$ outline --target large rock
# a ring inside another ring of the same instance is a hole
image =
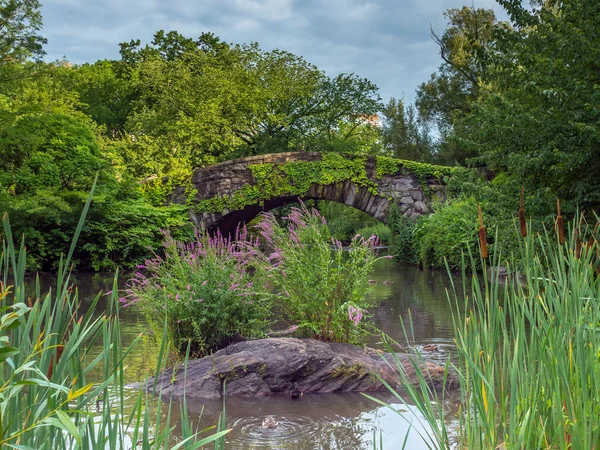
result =
[[[216,398],[222,396],[224,384],[226,380],[226,395],[243,397],[256,396],[265,396],[280,392],[290,392],[296,383],[303,393],[372,392],[386,389],[377,375],[394,388],[400,388],[399,378],[392,355],[372,355],[353,345],[340,343],[329,343],[307,339],[285,338],[271,338],[236,343],[209,356],[188,362],[187,371],[181,367],[167,370],[156,379],[156,390],[165,395],[184,396],[195,398]],[[444,368],[430,361],[424,361],[420,366],[430,385],[438,390],[444,387]],[[415,368],[407,354],[396,354],[412,384],[418,384]],[[453,377],[447,377],[446,388],[452,388],[457,385]],[[147,387],[153,386],[154,380],[149,380]]]

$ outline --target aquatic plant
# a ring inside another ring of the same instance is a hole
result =
[[[596,398],[600,390],[600,295],[598,223],[593,229],[582,220],[573,219],[568,231],[560,220],[554,230],[528,235],[520,242],[520,255],[507,258],[509,274],[516,274],[512,260],[518,258],[522,266],[520,276],[509,276],[507,285],[501,289],[499,279],[480,279],[476,271],[466,270],[487,264],[481,254],[477,264],[473,256],[463,264],[463,297],[452,283],[449,298],[454,307],[455,340],[459,359],[451,367],[459,379],[462,398],[456,425],[449,426],[443,408],[444,395],[428,390],[423,378],[420,389],[414,389],[407,383],[405,387],[408,396],[424,416],[433,433],[423,437],[429,448],[444,449],[453,447],[475,449],[512,448],[525,449],[587,449],[600,448],[600,406]],[[505,259],[495,250],[490,266],[500,265]],[[412,361],[416,365],[421,364],[422,358],[417,354]],[[587,238],[588,246],[580,245]]]
[[[236,339],[263,336],[269,323],[271,298],[264,289],[267,262],[259,247],[258,238],[249,236],[245,228],[240,228],[234,237],[224,237],[218,233],[213,236],[197,231],[195,241],[187,243],[176,242],[167,232],[164,236],[164,254],[145,261],[129,282],[127,293],[120,301],[126,306],[134,305],[144,314],[157,336],[161,336],[166,321],[169,340],[182,357],[190,340],[192,347],[192,355],[200,356],[217,349]]]
[[[358,343],[370,329],[368,324],[369,308],[374,305],[368,294],[372,288],[368,279],[377,257],[375,248],[379,242],[376,236],[364,237],[358,234],[352,239],[348,251],[343,250],[341,243],[332,237],[324,217],[316,210],[303,205],[291,209],[282,226],[271,213],[264,213],[256,227],[270,250],[269,260],[271,265],[268,269],[268,278],[275,291],[277,305],[281,310],[285,319],[298,326],[300,333],[306,336],[329,341]]]
[[[70,263],[93,193],[92,188],[67,256],[62,258],[54,289],[42,294],[38,278],[34,292],[27,292],[25,285],[26,252],[24,240],[16,250],[7,215],[3,217],[4,238],[0,258],[0,420],[0,447],[43,450],[100,449],[141,449],[178,448],[195,449],[219,439],[227,430],[203,437],[192,427],[186,414],[182,416],[187,426],[183,427],[181,439],[174,446],[171,434],[174,428],[170,418],[171,406],[149,400],[147,393],[139,392],[132,407],[126,405],[125,399],[132,396],[125,388],[126,357],[139,342],[139,335],[128,348],[123,346],[119,319],[116,275],[106,312],[99,316],[95,312],[100,296],[100,292],[85,312],[81,312],[79,294],[70,287]],[[91,384],[89,375],[94,372],[102,374],[100,382]],[[161,350],[156,371],[160,369],[164,354]]]

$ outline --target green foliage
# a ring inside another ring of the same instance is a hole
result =
[[[388,241],[389,245],[389,253],[393,256],[396,261],[404,263],[415,264],[419,262],[416,250],[416,240],[414,233],[417,224],[416,220],[408,218],[401,214],[398,208],[395,205],[391,210],[388,224],[390,232],[390,236]]]
[[[351,242],[349,251],[345,253],[340,242],[332,238],[324,218],[315,210],[310,210],[304,205],[300,208],[293,208],[284,220],[286,224],[281,226],[271,213],[264,214],[260,223],[256,226],[272,252],[269,258],[273,265],[269,272],[269,282],[276,288],[277,303],[287,321],[306,336],[328,341],[360,343],[368,329],[363,319],[369,317],[368,308],[374,306],[367,296],[371,288],[368,279],[376,258],[374,247],[377,242],[376,237],[364,238],[357,235]]]
[[[270,315],[270,298],[264,290],[266,271],[263,254],[259,250],[257,241],[246,238],[246,233],[243,229],[234,240],[220,236],[209,237],[205,234],[199,234],[196,240],[188,244],[177,243],[170,235],[165,235],[165,255],[146,260],[134,277],[127,295],[122,301],[127,305],[134,305],[141,310],[159,337],[166,323],[169,341],[181,356],[185,355],[189,344],[193,355],[202,356],[223,347],[241,337],[248,338],[262,336],[266,329]]]
[[[450,430],[444,409],[437,406],[446,401],[446,391],[440,394],[427,387],[426,376],[420,375],[419,389],[407,382],[403,383],[409,397],[424,416],[435,432],[427,438],[430,448],[448,449],[456,447],[473,449],[508,448],[597,448],[600,444],[599,407],[595,397],[600,388],[600,366],[598,362],[600,343],[598,320],[600,312],[600,287],[597,230],[575,219],[566,233],[566,242],[561,245],[554,230],[528,234],[527,239],[519,238],[519,264],[524,268],[517,273],[514,258],[501,259],[498,251],[490,263],[491,267],[503,265],[508,267],[508,285],[503,290],[497,275],[480,280],[476,270],[479,265],[486,269],[486,260],[463,265],[463,284],[461,293],[453,284],[449,299],[454,308],[455,336],[459,360],[451,366],[458,374],[463,403],[459,411],[459,425]],[[413,357],[413,367],[420,367],[424,359],[418,355]],[[579,239],[590,242],[590,246],[577,244]],[[465,307],[467,297],[471,303]]]
[[[85,242],[74,256],[80,260],[80,267],[90,267],[98,271],[112,270],[117,266],[132,269],[142,261],[151,256],[153,251],[160,248],[163,237],[162,230],[169,230],[174,237],[181,240],[192,238],[194,228],[189,218],[188,207],[176,205],[164,207],[154,207],[142,199],[122,201],[109,201],[103,202],[98,199],[90,210],[89,218],[82,232],[82,241]]]
[[[334,151],[340,153],[349,153],[365,155],[376,155],[381,154],[383,150],[382,139],[382,130],[378,125],[368,122],[368,120],[362,117],[341,120],[334,132],[329,132],[329,139],[318,147],[323,151]]]
[[[414,107],[411,105],[405,107],[403,100],[396,100],[392,98],[384,110],[385,119],[383,133],[383,146],[386,152],[396,158],[420,161],[431,161],[434,151],[433,144],[428,125],[418,117]]]
[[[594,29],[600,17],[597,3],[582,0],[562,3],[549,2],[530,12],[515,2],[502,2],[515,25],[514,29],[503,28],[497,38],[497,51],[491,55],[494,69],[489,75],[491,85],[471,115],[465,119],[471,130],[469,141],[480,149],[482,162],[496,172],[505,172],[526,185],[528,189],[547,190],[563,200],[571,200],[586,209],[597,208],[600,203],[600,163],[598,158],[600,121],[597,107],[600,99],[600,78],[598,74],[597,62],[600,56],[600,38]]]
[[[428,179],[432,179],[447,182],[450,177],[464,170],[459,167],[452,167],[430,164],[417,161],[405,160],[401,160],[384,156],[378,156],[376,159],[376,177],[380,178],[387,174],[392,174],[396,173],[403,167],[409,170],[412,174],[416,176],[426,194],[428,190],[427,183]]]
[[[39,189],[68,190],[88,191],[92,184],[96,173],[100,171],[109,171],[108,166],[100,157],[100,148],[93,133],[88,125],[82,121],[70,116],[54,114],[47,114],[39,116],[28,115],[18,118],[12,126],[0,131],[0,188],[13,194],[32,193]]]
[[[192,183],[192,176],[191,172],[182,171],[178,172],[172,172],[167,176],[160,179],[157,177],[145,180],[141,189],[146,199],[154,206],[161,206],[169,203],[174,202],[191,206],[193,199],[197,192]],[[175,200],[170,199],[175,194],[182,198]]]
[[[130,197],[120,200],[111,195],[104,195],[97,193],[90,211],[89,218],[82,232],[83,244],[78,247],[74,255],[74,259],[80,269],[111,270],[118,266],[131,268],[151,255],[152,249],[160,248],[162,240],[161,228],[170,229],[180,238],[191,235],[192,226],[188,216],[187,208],[175,206],[157,208],[147,203],[141,198],[135,199]],[[0,202],[3,211],[10,216],[15,232],[26,237],[31,248],[28,260],[28,269],[50,271],[56,270],[60,259],[60,255],[68,250],[70,239],[84,205],[85,198],[82,192],[63,192],[39,191],[34,195],[9,196],[0,193]]]
[[[261,204],[266,200],[280,196],[304,196],[313,185],[328,185],[349,180],[358,186],[367,187],[372,194],[377,194],[377,184],[368,177],[366,170],[367,157],[360,155],[330,153],[324,153],[321,160],[316,162],[308,162],[304,161],[290,162],[281,165],[267,164],[260,164],[248,165],[256,181],[253,185],[246,184],[229,196],[218,196],[198,202],[196,207],[198,211],[211,212],[221,211],[225,209],[237,210],[249,205]],[[376,160],[376,177],[380,178],[387,174],[397,173],[403,166],[409,169],[419,180],[428,193],[427,178],[442,178],[453,173],[453,168],[378,156]]]
[[[495,13],[491,10],[464,6],[447,10],[444,14],[448,21],[448,27],[441,36],[433,35],[434,39],[438,45],[443,62],[436,73],[432,74],[429,80],[418,87],[416,102],[420,117],[435,124],[441,136],[437,151],[436,160],[448,164],[465,164],[468,158],[478,154],[477,150],[465,145],[461,140],[470,129],[459,123],[459,119],[470,112],[487,80],[488,67],[490,63],[486,56],[488,51],[495,51]]]
[[[519,260],[519,234],[514,225],[519,207],[519,192],[522,186],[511,177],[498,176],[491,183],[484,180],[476,171],[455,170],[446,187],[448,201],[442,204],[433,202],[434,212],[428,216],[420,218],[415,229],[411,234],[416,260],[419,264],[441,268],[445,267],[447,258],[451,269],[460,268],[462,255],[467,253],[469,247],[476,249],[478,224],[477,213],[477,205],[481,206],[491,253],[498,251],[507,257],[512,256],[515,262]],[[553,216],[547,214],[557,202],[549,193],[537,190],[532,192],[524,190],[523,206],[531,233],[542,232],[544,224],[552,227]],[[391,227],[396,232],[401,233],[402,224]],[[411,236],[404,236],[400,241],[407,243]],[[574,213],[572,209],[567,205],[564,210]],[[401,247],[391,253],[401,252]]]
[[[98,175],[97,190],[88,220],[82,234],[85,244],[79,246],[74,256],[80,267],[101,270],[114,269],[118,264],[129,268],[149,256],[150,248],[158,248],[162,239],[160,228],[177,230],[191,227],[184,208],[177,206],[159,208],[147,203],[141,196],[136,183],[126,179],[119,181],[106,160],[102,158],[100,145],[89,125],[78,117],[56,114],[21,116],[13,125],[0,131],[0,202],[2,213],[9,212],[15,232],[26,237],[31,246],[28,264],[31,269],[54,270],[58,266],[60,255],[68,250],[70,240],[87,197],[87,192]]]
[[[140,391],[132,408],[124,401],[127,396],[124,376],[127,354],[140,342],[138,336],[128,348],[123,347],[118,310],[117,281],[116,276],[107,303],[107,309],[100,317],[96,310],[101,294],[96,296],[84,313],[76,290],[69,284],[71,259],[92,197],[90,193],[69,251],[61,260],[55,286],[47,292],[43,292],[38,279],[33,292],[28,292],[25,276],[26,261],[25,240],[19,250],[15,249],[7,216],[3,218],[4,237],[0,257],[0,394],[2,401],[0,420],[0,447],[51,450],[64,450],[77,448],[82,450],[127,448],[134,443],[143,450],[171,447],[172,424],[168,408],[160,401],[150,407],[147,393]],[[225,431],[202,438],[186,421],[181,442],[201,446],[217,440]],[[89,375],[94,372],[102,375],[94,384]],[[157,372],[163,363],[159,354]],[[90,346],[94,346],[93,357],[90,357]]]
[[[118,108],[128,114],[123,128],[128,134],[147,141],[142,143],[153,156],[143,175],[164,174],[175,168],[188,170],[241,156],[298,150],[323,150],[345,148],[347,143],[354,151],[370,147],[374,140],[361,124],[360,116],[375,114],[381,107],[376,85],[354,75],[342,74],[332,79],[300,57],[281,50],[264,51],[257,44],[228,46],[213,35],[203,34],[197,42],[174,32],[158,31],[151,45],[141,46],[139,40],[121,45],[122,60],[113,66],[119,78],[125,80],[117,86],[125,86],[131,101],[128,109]]]
[[[390,242],[391,236],[391,230],[385,223],[379,222],[374,225],[360,228],[356,230],[356,234],[358,234],[365,238],[369,238],[375,236],[377,240],[380,245],[386,245]]]
[[[40,11],[40,4],[38,0],[2,0],[0,3],[0,65],[12,62],[22,62],[31,56],[40,57],[46,54],[41,47],[46,43],[46,39],[36,34],[41,29],[42,23],[42,19]]]
[[[444,267],[446,263],[453,269],[460,268],[462,264],[463,256],[469,249],[477,245],[477,204],[474,198],[459,200],[447,205],[440,205],[436,211],[425,219],[419,222],[414,231],[414,235],[416,242],[416,252],[419,262],[427,266]]]
[[[327,201],[318,201],[317,208],[320,213],[325,218],[332,237],[344,243],[350,242],[355,235],[361,230],[360,234],[365,237],[369,237],[373,234],[377,235],[381,239],[386,236],[385,224],[380,224],[384,227],[379,227],[380,222],[376,219],[359,210],[347,205],[335,202]],[[379,233],[383,234],[380,237]]]
[[[60,81],[65,87],[77,93],[81,103],[78,108],[95,122],[104,127],[104,134],[110,138],[119,138],[124,131],[127,118],[132,112],[132,102],[135,98],[133,89],[134,81],[118,75],[118,63],[114,61],[101,60],[93,64],[84,64],[75,68],[65,68],[61,74]]]

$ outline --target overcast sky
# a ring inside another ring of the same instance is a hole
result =
[[[149,42],[157,30],[175,30],[187,37],[197,38],[202,32],[211,31],[226,42],[241,43],[257,41],[264,50],[279,48],[302,56],[332,77],[342,72],[353,72],[376,83],[385,102],[391,97],[404,98],[411,103],[414,99],[415,90],[440,64],[438,48],[431,38],[430,27],[440,35],[447,25],[442,14],[444,10],[465,4],[494,9],[497,15],[503,16],[501,7],[491,0],[170,0],[42,0],[42,11],[44,23],[42,33],[48,40],[46,60],[55,60],[64,57],[74,63],[94,62],[99,59],[118,59],[119,42],[139,39],[144,43]]]

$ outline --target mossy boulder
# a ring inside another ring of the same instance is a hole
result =
[[[193,398],[217,398],[222,396],[225,382],[227,396],[242,397],[262,396],[291,392],[296,384],[303,393],[364,392],[375,392],[387,389],[381,380],[398,389],[400,379],[391,354],[373,355],[356,346],[342,343],[329,343],[308,339],[284,338],[270,338],[236,343],[209,356],[189,362],[185,373],[183,366],[167,370],[156,379],[156,389],[165,395],[186,396]],[[432,361],[424,361],[420,368],[433,389],[452,389],[458,385],[451,376],[444,380],[445,369]],[[396,354],[412,384],[418,385],[418,379],[414,365],[407,354]],[[150,380],[146,386],[154,386],[154,380]]]

